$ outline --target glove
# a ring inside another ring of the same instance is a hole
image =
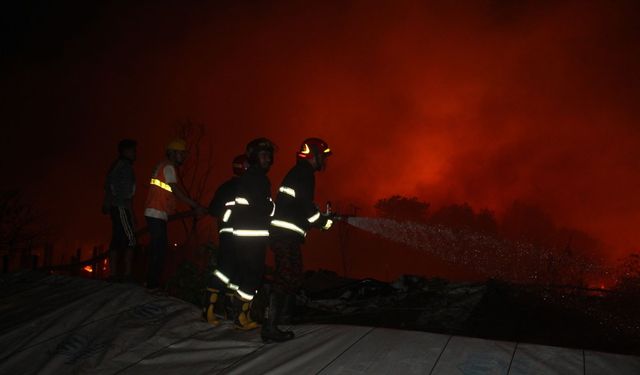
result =
[[[325,222],[324,226],[321,228],[324,230],[329,230],[333,224],[334,222],[334,220],[333,220],[336,216],[336,214],[332,212],[333,213],[326,214],[322,214],[322,216],[326,219]]]

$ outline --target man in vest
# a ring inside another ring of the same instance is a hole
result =
[[[233,246],[233,229],[230,224],[230,220],[232,211],[238,191],[238,183],[241,177],[249,167],[248,157],[243,153],[235,158],[232,163],[233,177],[226,181],[217,189],[209,206],[209,214],[217,218],[219,237],[219,243],[216,268],[213,274],[206,291],[205,306],[203,313],[204,317],[210,324],[217,326],[220,322],[215,314],[217,301],[219,301],[221,292],[228,297],[224,307],[230,307],[232,297],[236,287],[234,284],[230,284],[230,280],[235,278],[236,261]]]
[[[150,255],[147,282],[147,289],[157,289],[160,285],[160,279],[164,265],[164,261],[168,245],[167,226],[169,216],[175,213],[177,201],[182,201],[191,207],[196,215],[206,214],[206,209],[190,198],[178,183],[177,168],[184,163],[186,155],[186,142],[180,138],[169,143],[166,149],[166,159],[157,164],[152,174],[144,214],[148,226],[150,237]]]
[[[267,319],[262,329],[261,336],[264,341],[284,341],[294,338],[293,332],[280,330],[277,326],[282,315],[284,306],[288,305],[292,311],[295,300],[295,295],[301,285],[303,272],[301,248],[308,230],[313,226],[327,231],[333,223],[328,214],[322,214],[314,203],[315,181],[315,172],[325,170],[327,159],[332,153],[326,142],[317,138],[309,138],[303,142],[297,154],[297,163],[287,174],[280,185],[276,199],[276,211],[271,223],[271,247],[275,257],[275,269],[273,290],[270,295]]]
[[[230,280],[229,287],[235,289],[233,304],[234,312],[234,322],[237,328],[245,330],[257,328],[257,323],[250,317],[250,304],[261,285],[265,266],[265,259],[269,238],[269,221],[275,210],[274,204],[271,198],[271,185],[267,174],[273,162],[273,157],[275,146],[271,141],[265,138],[259,138],[249,142],[246,148],[246,153],[250,167],[239,179],[235,200],[231,205],[230,224],[233,229],[233,238],[236,263],[234,278]]]
[[[113,163],[107,175],[105,186],[105,199],[103,205],[103,213],[110,215],[112,224],[112,237],[109,250],[109,256],[110,279],[114,281],[129,280],[131,276],[133,249],[136,243],[135,230],[135,218],[133,212],[133,199],[136,188],[136,184],[133,164],[136,159],[136,140],[124,139],[118,143],[118,157]],[[120,267],[121,258],[124,262],[124,273]]]

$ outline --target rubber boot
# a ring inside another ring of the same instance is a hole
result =
[[[271,292],[269,300],[269,306],[267,310],[266,319],[261,331],[261,337],[264,342],[281,342],[293,339],[295,336],[293,332],[280,330],[277,325],[279,317],[280,309],[282,308],[284,295],[276,292]]]
[[[280,315],[278,324],[290,325],[293,324],[294,319],[294,315],[296,300],[296,296],[293,294],[285,294],[283,304],[281,311],[282,311]]]
[[[245,301],[235,295],[233,299],[234,315],[234,324],[237,329],[244,330],[250,330],[255,329],[259,327],[258,323],[252,320],[250,316],[250,301]]]
[[[203,309],[203,318],[210,324],[215,327],[219,325],[221,322],[218,318],[215,313],[215,306],[218,301],[219,295],[219,290],[212,288],[207,288],[206,294],[207,298],[205,300],[205,306]]]

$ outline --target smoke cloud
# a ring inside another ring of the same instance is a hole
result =
[[[394,194],[416,196],[436,206],[459,202],[503,212],[516,200],[526,201],[549,213],[558,225],[575,227],[603,240],[611,260],[637,248],[640,213],[640,140],[638,111],[640,59],[637,2],[542,1],[417,2],[324,2],[226,3],[191,5],[141,3],[69,10],[54,20],[41,11],[38,26],[20,28],[4,69],[1,97],[10,127],[3,143],[5,168],[14,177],[5,184],[26,186],[36,201],[47,208],[66,236],[96,242],[108,238],[108,225],[98,212],[103,177],[119,138],[132,137],[139,140],[139,213],[146,190],[143,182],[161,156],[164,144],[172,137],[175,123],[188,118],[206,124],[215,163],[211,189],[229,175],[229,163],[251,137],[268,136],[281,146],[271,176],[275,186],[293,162],[299,142],[310,135],[326,138],[334,152],[329,170],[318,178],[318,201],[330,199],[346,209],[352,204],[367,210],[377,199]]]

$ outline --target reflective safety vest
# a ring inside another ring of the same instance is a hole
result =
[[[159,213],[162,217],[158,217],[159,218],[167,220],[168,215],[175,213],[177,200],[170,185],[166,181],[166,177],[164,173],[165,166],[172,165],[169,161],[163,161],[156,166],[152,175],[145,207],[145,216],[156,217],[155,213]]]

